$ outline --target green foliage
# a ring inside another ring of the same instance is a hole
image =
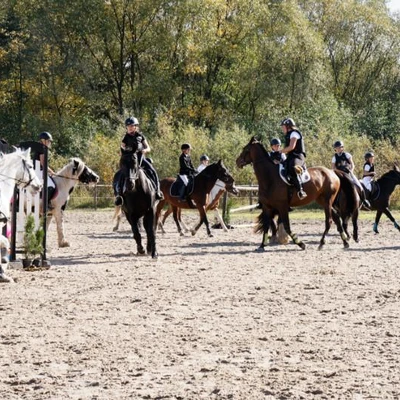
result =
[[[40,255],[43,251],[43,245],[44,231],[41,222],[38,229],[36,229],[35,224],[35,220],[33,215],[29,214],[26,219],[23,240],[24,246],[24,250],[25,258],[33,258],[38,255]]]

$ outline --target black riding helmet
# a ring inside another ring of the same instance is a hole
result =
[[[272,140],[271,138],[270,144],[271,146],[276,145],[281,145],[281,140],[278,138],[273,138]]]
[[[337,141],[333,144],[333,148],[344,147],[344,145],[343,141],[337,140],[339,141]]]
[[[189,143],[185,143],[181,145],[181,150],[191,149],[191,145]]]
[[[45,132],[40,133],[39,138],[39,140],[48,140],[53,141],[52,135],[48,132],[44,131]]]
[[[372,152],[366,152],[364,156],[365,160],[367,160],[372,157],[374,157],[374,153]]]
[[[139,125],[139,123],[138,119],[132,116],[130,117],[128,117],[125,121],[125,126],[132,125]]]
[[[207,160],[208,162],[209,158],[206,154],[203,154],[202,156],[201,154],[200,161],[206,161]]]
[[[286,118],[282,120],[280,125],[283,126],[283,125],[291,127],[296,126],[296,125],[293,119],[291,118]]]

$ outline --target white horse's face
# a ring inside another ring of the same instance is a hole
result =
[[[30,156],[30,149],[29,149],[21,153],[21,166],[18,172],[16,177],[19,188],[25,188],[29,190],[32,195],[34,195],[42,189],[42,185],[34,170],[32,162]]]

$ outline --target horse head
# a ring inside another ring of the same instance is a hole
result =
[[[239,193],[238,189],[234,186],[234,179],[225,166],[222,161],[223,160],[219,160],[216,164],[218,168],[217,171],[217,178],[223,182],[225,183],[226,190],[231,193],[238,195]]]
[[[23,151],[18,149],[14,154],[18,157],[21,162],[16,174],[15,178],[17,185],[21,188],[25,188],[29,190],[32,195],[34,195],[40,191],[42,187],[40,180],[36,174],[31,159],[30,152],[30,148]]]
[[[236,165],[237,165],[239,169],[254,162],[254,156],[252,150],[254,144],[259,144],[260,142],[253,136],[250,140],[248,144],[242,149],[242,151],[236,160]]]
[[[74,158],[76,159],[72,159],[73,165],[73,170],[72,174],[74,175],[78,175],[78,181],[84,184],[97,183],[99,180],[99,176],[93,171],[84,163],[79,159]]]

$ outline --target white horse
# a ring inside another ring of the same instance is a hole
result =
[[[0,227],[2,229],[6,225],[10,218],[10,205],[14,192],[15,184],[21,189],[26,188],[34,195],[41,190],[42,186],[40,180],[34,171],[32,162],[30,156],[30,149],[24,151],[16,148],[16,151],[10,154],[6,154],[0,153]],[[5,272],[9,263],[1,258],[0,263],[0,282],[13,282],[12,278],[7,276]],[[0,234],[0,248],[4,248],[8,250],[10,246],[8,239],[4,236]]]
[[[68,164],[66,165],[54,175],[52,177],[56,186],[56,191],[50,202],[51,208],[48,212],[47,223],[47,229],[53,216],[56,221],[59,247],[68,247],[70,246],[69,242],[65,239],[63,223],[64,221],[64,212],[71,194],[78,182],[86,184],[95,183],[99,182],[99,176],[90,169],[83,161],[78,158],[71,158]]]

